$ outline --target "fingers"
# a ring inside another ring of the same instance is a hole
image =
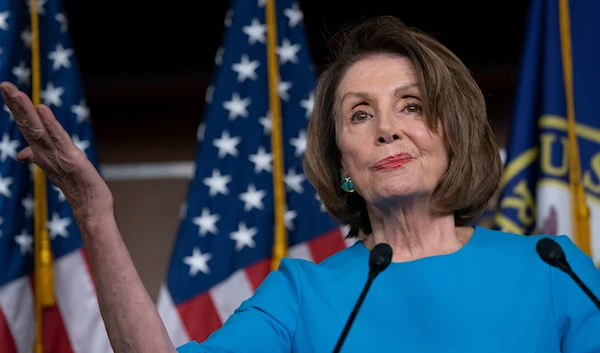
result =
[[[9,82],[3,82],[0,87],[4,101],[10,110],[19,129],[29,145],[39,145],[50,146],[52,143],[44,125],[41,120],[39,115],[29,97],[24,93],[18,90],[18,88]]]
[[[26,147],[26,148],[20,151],[16,156],[16,160],[22,162],[34,162],[34,156],[33,151],[30,147]]]
[[[49,136],[52,141],[57,149],[62,152],[66,151],[74,146],[71,139],[70,135],[66,132],[62,126],[57,120],[51,110],[51,109],[44,105],[38,105],[37,111],[41,119],[41,121]]]

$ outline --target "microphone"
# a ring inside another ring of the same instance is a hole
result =
[[[589,297],[600,310],[600,301],[580,279],[572,270],[560,245],[552,239],[548,238],[543,238],[538,241],[536,248],[537,252],[543,261],[554,267],[557,267],[569,275]]]
[[[375,277],[385,269],[390,264],[392,256],[392,250],[390,246],[385,243],[378,244],[371,250],[369,260],[369,272],[368,279],[358,300],[348,320],[333,352],[335,353],[339,352],[361,305]]]

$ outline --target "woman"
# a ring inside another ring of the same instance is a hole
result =
[[[27,96],[10,84],[2,83],[2,94],[30,146],[19,153],[18,160],[36,162],[71,203],[88,252],[103,317],[115,352],[331,352],[367,279],[369,250],[379,243],[388,243],[393,250],[392,263],[374,282],[344,344],[342,352],[575,352],[600,352],[600,312],[568,276],[542,262],[534,249],[541,236],[528,237],[469,227],[469,222],[481,212],[499,184],[501,165],[481,92],[465,67],[450,51],[428,36],[406,28],[395,18],[382,17],[369,20],[341,35],[336,59],[320,77],[316,90],[314,112],[309,125],[305,170],[330,214],[351,227],[350,236],[361,234],[365,238],[317,265],[301,260],[283,259],[279,270],[271,273],[251,297],[241,305],[224,326],[200,344],[193,341],[176,350],[136,272],[115,224],[111,192],[82,152],[78,150],[45,105],[34,108]],[[594,292],[600,294],[600,276],[591,262],[566,236],[554,238],[562,245],[573,269]]]

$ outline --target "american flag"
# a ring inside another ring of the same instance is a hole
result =
[[[32,165],[15,161],[16,152],[27,146],[9,110],[0,97],[0,233],[0,353],[30,353],[34,352],[35,330],[33,278],[34,199]],[[112,352],[100,314],[93,284],[78,228],[73,218],[72,212],[61,191],[47,180],[48,221],[47,226],[54,258],[54,290],[56,306],[45,309],[43,323],[44,353]],[[39,35],[41,85],[41,102],[49,106],[65,129],[96,166],[97,158],[89,118],[89,113],[78,75],[78,68],[68,30],[68,23],[60,0],[37,0]],[[32,37],[29,1],[13,1],[1,0],[0,5],[0,81],[10,81],[31,96],[32,84]]]
[[[192,340],[202,341],[225,321],[242,302],[250,296],[269,272],[274,236],[273,160],[271,141],[272,128],[268,93],[266,1],[237,0],[226,14],[223,43],[216,53],[214,77],[207,91],[204,121],[199,125],[195,175],[189,186],[187,197],[182,209],[182,218],[165,280],[161,288],[157,306],[175,346]],[[303,15],[297,2],[290,0],[278,0],[275,5],[277,30],[278,90],[281,111],[284,163],[284,182],[286,190],[285,224],[289,245],[287,257],[302,258],[316,262],[354,243],[344,238],[347,230],[327,214],[316,193],[304,175],[301,162],[306,142],[305,132],[313,107],[315,75],[303,24]]]

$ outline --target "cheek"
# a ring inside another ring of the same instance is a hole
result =
[[[347,143],[338,144],[342,155],[342,164],[346,171],[351,174],[355,173],[364,168],[368,161],[368,152],[364,146],[360,141],[355,140]]]
[[[419,150],[423,153],[439,156],[444,154],[445,150],[444,143],[442,137],[431,132],[427,127],[423,125],[415,128],[410,131],[410,137],[413,142]]]
[[[337,144],[341,154],[343,166],[348,169],[349,173],[361,165],[360,164],[364,162],[368,155],[367,146],[367,139],[369,134],[364,131],[360,131],[355,127],[344,126],[337,137]]]

